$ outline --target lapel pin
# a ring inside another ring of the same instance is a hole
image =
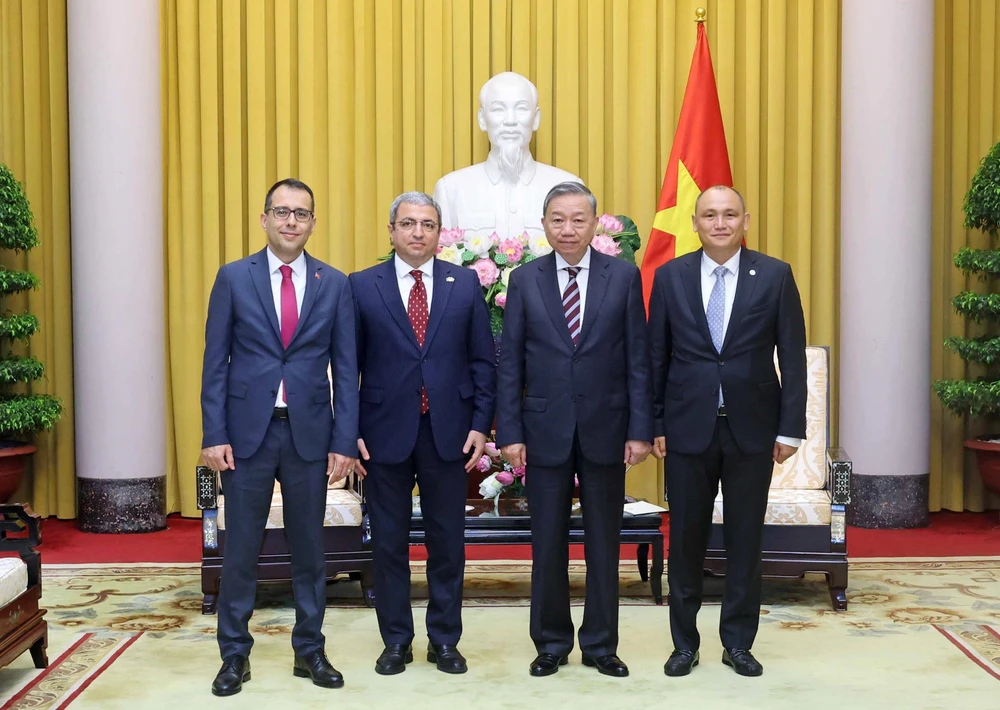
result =
[[[446,281],[450,283],[455,281],[454,277],[450,276],[449,275],[446,279]]]
[[[321,278],[319,271],[315,272],[314,276],[317,280]]]
[[[756,275],[756,271],[753,269],[752,268],[749,272],[750,277],[751,276],[755,276]]]

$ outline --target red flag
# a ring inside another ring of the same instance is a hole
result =
[[[691,224],[696,200],[701,191],[715,185],[733,186],[733,182],[716,83],[704,23],[698,22],[696,45],[676,131],[652,228],[641,265],[644,299],[648,308],[655,270],[667,261],[700,248],[701,244]]]

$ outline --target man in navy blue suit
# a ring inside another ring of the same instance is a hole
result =
[[[713,505],[721,482],[724,498],[725,585],[720,622],[724,663],[743,676],[761,676],[763,668],[750,651],[757,632],[760,612],[762,536],[773,463],[783,463],[801,445],[806,433],[806,337],[802,306],[790,265],[741,246],[750,221],[742,196],[728,186],[706,188],[696,201],[692,223],[704,248],[667,262],[656,270],[650,303],[649,327],[654,393],[655,457],[664,458],[671,516],[668,575],[670,594],[670,626],[674,649],[663,668],[666,676],[686,676],[699,662],[700,636],[695,622],[702,602],[703,565],[712,524]],[[775,351],[781,368],[780,384],[774,365]]]
[[[565,663],[574,644],[568,584],[568,534],[575,473],[579,478],[587,571],[585,612],[579,635],[583,663],[613,677],[628,676],[628,667],[618,658],[618,567],[625,484],[625,466],[640,463],[650,452],[653,432],[650,372],[640,274],[635,266],[591,249],[597,223],[596,198],[580,183],[568,182],[554,186],[544,200],[542,224],[554,252],[515,269],[510,275],[498,372],[497,441],[511,465],[527,467],[527,489],[532,535],[532,576],[530,633],[538,654],[528,669],[532,676],[549,676]]]
[[[286,178],[268,191],[260,221],[269,241],[266,249],[220,268],[209,300],[202,386],[203,462],[220,473],[226,502],[227,531],[218,608],[218,638],[223,664],[211,688],[215,695],[234,695],[250,677],[249,655],[253,642],[247,626],[254,607],[257,562],[275,480],[280,482],[285,515],[284,527],[289,543],[296,614],[292,637],[294,655],[293,673],[324,687],[342,687],[344,678],[326,659],[322,629],[325,606],[325,569],[322,533],[327,484],[344,478],[356,466],[358,414],[357,369],[353,303],[347,276],[303,251],[316,222],[313,192],[303,182]],[[336,415],[332,411],[328,366],[332,373]]]
[[[365,475],[375,566],[376,614],[385,647],[374,667],[380,675],[400,674],[412,659],[413,621],[410,604],[409,537],[414,480],[418,484],[426,533],[429,601],[425,619],[429,641],[427,659],[445,673],[466,673],[467,663],[457,647],[462,632],[461,611],[464,570],[464,541],[466,476],[482,455],[493,418],[496,392],[495,356],[487,306],[476,272],[436,259],[441,221],[440,208],[428,194],[408,191],[392,202],[388,226],[395,252],[394,258],[349,277],[355,298],[360,394],[359,474]]]

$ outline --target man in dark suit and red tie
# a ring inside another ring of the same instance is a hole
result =
[[[626,677],[630,671],[618,656],[618,569],[626,467],[643,461],[650,451],[653,433],[651,391],[645,317],[639,269],[590,248],[597,224],[597,203],[589,189],[575,181],[554,185],[544,200],[542,224],[554,252],[515,269],[510,275],[498,372],[497,442],[511,465],[527,467],[527,489],[532,535],[532,569],[530,634],[538,655],[528,668],[532,676],[550,676],[566,663],[574,645],[574,628],[570,613],[568,571],[568,539],[574,479],[578,475],[586,544],[586,604],[579,637],[583,663],[610,677]]]
[[[741,194],[726,186],[706,189],[697,199],[693,224],[704,248],[671,260],[656,270],[650,304],[649,328],[653,376],[656,437],[653,454],[664,458],[671,517],[669,551],[670,626],[674,649],[663,669],[667,676],[686,676],[699,661],[700,638],[695,621],[702,602],[703,564],[720,480],[724,498],[725,584],[720,624],[724,663],[743,676],[761,676],[763,668],[750,652],[759,626],[762,538],[769,486],[774,463],[783,463],[801,445],[806,433],[806,372],[804,316],[798,291],[789,264],[741,246],[750,220]],[[774,366],[775,350],[781,373],[780,385]]]
[[[406,192],[391,205],[388,226],[395,254],[391,260],[349,276],[355,298],[360,391],[359,473],[364,474],[374,550],[376,611],[384,648],[374,667],[382,675],[400,674],[413,659],[414,628],[410,601],[409,536],[414,482],[418,483],[426,536],[429,602],[426,614],[427,660],[446,673],[466,673],[468,664],[457,647],[462,631],[461,613],[465,555],[464,545],[466,477],[483,453],[494,415],[496,382],[493,341],[484,294],[475,271],[436,259],[441,223],[440,208],[430,196],[420,192]]]
[[[268,191],[260,220],[269,244],[262,251],[220,268],[209,300],[202,384],[203,462],[220,473],[226,502],[227,533],[218,606],[218,640],[223,663],[211,690],[221,696],[237,694],[250,678],[249,656],[253,641],[247,626],[254,607],[257,562],[275,480],[280,481],[291,560],[296,619],[292,634],[294,676],[307,677],[321,687],[340,688],[345,680],[325,656],[322,630],[326,588],[322,530],[328,481],[340,480],[354,468],[357,455],[358,405],[354,310],[347,276],[303,251],[316,223],[313,192],[299,180],[285,179]],[[335,417],[331,407],[329,369],[333,375]]]

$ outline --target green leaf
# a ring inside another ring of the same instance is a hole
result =
[[[27,199],[21,185],[7,166],[0,162],[0,248],[12,249],[16,252],[27,251],[38,245],[37,231],[33,225],[33,216]]]
[[[10,355],[0,361],[0,384],[14,384],[14,383],[35,381],[41,378],[44,370],[43,363],[32,357],[18,357]]]
[[[25,314],[5,316],[0,318],[0,340],[15,340],[25,342],[39,330],[39,320],[33,315],[25,313]]]
[[[63,410],[61,401],[53,396],[44,394],[34,394],[30,395],[7,395],[0,398],[0,434],[20,434],[51,429],[59,418]]]
[[[963,208],[966,216],[964,225],[968,228],[981,230],[992,236],[996,236],[1000,225],[1000,141],[994,145],[983,159],[972,179],[970,188],[965,197]]]
[[[959,380],[939,380],[932,385],[943,407],[958,415],[966,414],[976,417],[994,416],[1000,413],[1000,381],[992,380],[971,381]]]
[[[39,285],[39,279],[32,272],[25,271],[9,270],[0,266],[0,293],[16,293],[36,289]]]

